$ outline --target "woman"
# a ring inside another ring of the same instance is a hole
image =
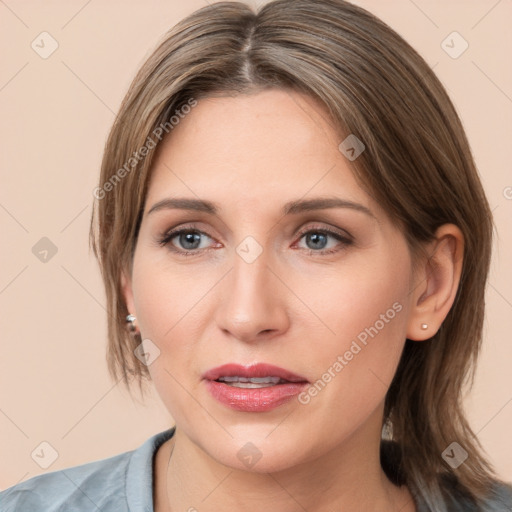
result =
[[[151,380],[177,425],[154,436],[134,452],[32,478],[2,493],[2,510],[205,511],[229,510],[324,511],[328,510],[393,511],[512,510],[512,488],[497,480],[460,407],[462,389],[474,367],[481,343],[485,286],[490,258],[492,219],[462,126],[446,92],[423,59],[392,30],[365,10],[340,0],[276,0],[255,13],[242,3],[217,3],[196,12],[173,28],[139,71],[121,107],[105,149],[91,236],[106,287],[109,317],[109,369],[128,385]]]

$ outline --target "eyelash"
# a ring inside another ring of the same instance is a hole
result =
[[[181,234],[192,233],[201,234],[213,239],[210,235],[191,226],[185,226],[178,229],[168,231],[159,237],[158,244],[163,247],[167,246],[169,250],[181,256],[189,257],[197,255],[201,252],[209,249],[198,249],[190,251],[178,249],[171,244],[170,245],[171,240]],[[332,230],[313,226],[298,233],[299,241],[306,235],[312,233],[319,233],[325,235],[331,236],[341,243],[346,247],[352,245],[353,241],[350,236],[344,236],[339,233]],[[305,249],[309,255],[331,255],[344,249],[342,248],[337,248],[333,249],[325,249],[321,250]]]

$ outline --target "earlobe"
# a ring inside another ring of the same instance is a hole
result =
[[[452,307],[456,296],[462,271],[464,238],[462,233],[458,227],[452,224],[445,224],[436,230],[435,239],[427,249],[428,255],[420,266],[415,276],[414,287],[411,293],[411,306],[407,332],[407,338],[412,340],[419,341],[427,340],[435,335]]]
[[[137,322],[135,305],[133,295],[132,283],[131,279],[125,271],[122,271],[121,276],[121,286],[123,295],[128,313],[125,320],[129,331],[132,335],[139,335],[140,331]]]

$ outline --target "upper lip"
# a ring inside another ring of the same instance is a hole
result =
[[[233,363],[229,363],[211,369],[203,374],[203,379],[214,381],[221,377],[232,376],[236,376],[249,378],[278,377],[283,380],[291,382],[308,382],[307,379],[288,370],[270,364],[260,363],[248,365],[244,365]]]

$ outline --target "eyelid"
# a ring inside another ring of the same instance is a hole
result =
[[[308,225],[305,227],[300,229],[296,236],[301,236],[311,231],[327,232],[328,233],[337,235],[348,240],[353,241],[354,237],[347,231],[343,229],[337,228],[333,226],[329,226],[323,225],[317,224],[319,225]]]

